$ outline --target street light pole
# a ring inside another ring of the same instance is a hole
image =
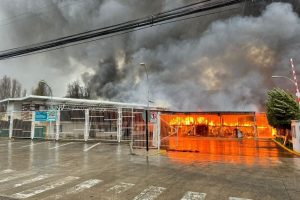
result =
[[[296,83],[291,79],[285,76],[281,76],[273,75],[272,78],[283,78],[288,80],[294,84]]]
[[[51,111],[53,108],[53,95],[51,87],[48,85],[46,81],[42,80],[39,82],[41,83],[48,87],[48,88],[50,92],[50,100],[51,104],[50,102],[51,106],[50,104]]]
[[[148,120],[149,104],[149,82],[148,71],[145,63],[141,63],[139,64],[145,68],[145,69],[147,81],[147,106],[145,120],[146,118],[146,129],[145,127],[146,135],[146,149],[148,153],[149,150],[149,132],[148,127],[149,123],[148,125],[149,118]]]

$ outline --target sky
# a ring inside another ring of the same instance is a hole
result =
[[[273,3],[265,7],[254,7],[250,4],[242,5],[220,10],[215,13],[191,19],[159,26],[155,26],[142,30],[76,46],[34,55],[0,61],[0,76],[7,75],[20,81],[29,93],[39,80],[46,80],[53,90],[54,96],[65,96],[67,84],[77,80],[90,86],[94,97],[100,99],[136,103],[146,103],[147,82],[144,69],[140,65],[141,61],[146,64],[149,74],[150,98],[157,104],[169,107],[174,110],[198,111],[219,110],[225,111],[230,110],[238,111],[245,110],[263,111],[267,90],[277,86],[294,91],[293,86],[284,80],[272,80],[271,75],[282,75],[291,77],[289,58],[293,57],[297,68],[300,64],[299,52],[300,34],[300,18],[289,3]],[[111,25],[147,16],[191,3],[196,1],[172,0],[156,0],[150,1],[130,0],[3,0],[0,3],[0,36],[3,40],[0,47],[0,51],[49,40],[64,36]]]

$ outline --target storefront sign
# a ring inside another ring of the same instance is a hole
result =
[[[57,115],[57,111],[36,111],[35,114],[35,121],[40,122],[49,122],[56,121]]]

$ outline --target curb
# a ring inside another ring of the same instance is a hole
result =
[[[286,150],[295,155],[300,156],[300,153],[299,153],[288,148],[283,145],[279,142],[274,139],[271,140],[281,147]]]

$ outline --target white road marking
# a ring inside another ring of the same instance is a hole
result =
[[[206,194],[207,193],[202,193],[189,191],[187,192],[186,192],[184,196],[181,200],[205,200]]]
[[[119,194],[126,191],[135,185],[136,184],[128,183],[121,182],[121,183],[112,187],[107,190],[107,192],[114,191],[115,194]]]
[[[28,147],[36,145],[48,143],[49,142],[39,142],[38,143],[34,143],[27,145],[19,147],[21,148]]]
[[[8,177],[0,179],[0,183],[2,183],[17,179],[22,177],[29,176],[35,174],[32,172],[24,172],[26,173],[14,174]]]
[[[27,143],[27,141],[25,140],[23,141],[11,141],[7,144],[12,144],[23,143]]]
[[[50,177],[54,175],[48,174],[44,174],[46,175],[40,175],[31,179],[23,181],[24,182],[19,183],[14,185],[14,187],[18,187],[28,184],[42,180]]]
[[[95,144],[90,147],[83,150],[85,152],[86,152],[95,147],[99,145],[100,144],[102,143],[98,143],[96,144]]]
[[[67,191],[60,194],[53,195],[46,198],[44,198],[48,200],[50,199],[54,199],[56,200],[66,196],[67,195],[75,194],[81,192],[86,189],[88,189],[102,182],[102,180],[94,179],[90,179],[74,186],[74,187],[68,189]]]
[[[16,171],[11,169],[7,169],[2,171],[1,170],[0,175],[5,174],[11,173]]]
[[[153,200],[157,198],[162,192],[166,190],[166,188],[160,187],[150,186],[147,188],[132,200]]]
[[[253,200],[251,199],[240,198],[234,197],[229,197],[229,200]]]
[[[62,146],[65,146],[73,143],[74,142],[70,142],[65,144],[64,144],[53,147],[49,148],[50,149],[54,149],[58,148]]]
[[[11,195],[12,198],[18,198],[23,199],[34,196],[36,195],[44,192],[55,188],[66,184],[78,179],[79,179],[79,177],[69,176],[67,177],[66,177],[57,181],[56,181],[46,184],[30,189]]]

